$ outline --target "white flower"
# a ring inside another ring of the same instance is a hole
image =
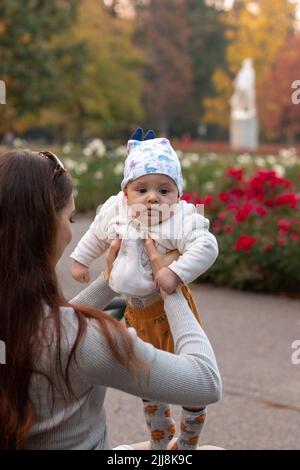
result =
[[[89,157],[92,155],[92,149],[91,151],[90,147],[85,147],[83,150],[83,152],[84,156]]]
[[[277,161],[276,157],[274,155],[270,155],[268,156],[267,156],[266,160],[268,164],[273,165],[275,165]]]
[[[65,158],[64,161],[64,163],[66,167],[69,171],[73,171],[75,168],[77,164],[75,161],[69,158]]]
[[[95,175],[94,175],[97,180],[99,180],[103,178],[103,172],[100,170],[99,170],[95,172]]]
[[[284,177],[285,175],[285,169],[282,165],[276,164],[278,165],[274,165],[272,169],[274,170],[279,177]]]
[[[217,156],[217,154],[212,152],[208,154],[208,160],[212,161],[216,160]]]
[[[62,148],[62,153],[67,154],[69,154],[71,151],[73,147],[72,143],[66,143]]]
[[[124,169],[124,164],[121,162],[117,164],[116,165],[114,169],[114,174],[117,175],[121,175],[123,173]]]
[[[83,174],[87,172],[88,168],[88,166],[86,162],[82,162],[78,164],[76,165],[78,166],[75,166],[74,170],[77,175]]]
[[[75,199],[76,199],[79,193],[78,189],[75,188],[73,191],[73,195]]]
[[[287,159],[292,156],[296,156],[297,154],[297,152],[295,148],[292,147],[288,149],[283,149],[279,150],[279,157],[281,157],[283,159]]]
[[[91,143],[90,141],[89,147],[92,151],[92,153],[99,157],[103,157],[104,156],[106,152],[106,148],[102,140],[98,139],[94,139]]]
[[[247,165],[251,163],[252,162],[252,158],[250,154],[246,153],[244,154],[242,154],[237,157],[237,162],[241,165]]]
[[[21,148],[26,146],[26,141],[19,138],[15,138],[13,141],[13,144],[14,148]]]
[[[80,186],[78,185],[80,184],[79,180],[73,177],[72,180],[74,187]]]
[[[213,192],[215,189],[215,183],[212,181],[208,181],[208,182],[204,184],[204,187],[205,191],[209,192]]]
[[[177,155],[179,159],[179,160],[183,158],[184,156],[184,155],[183,151],[180,150],[176,150]]]
[[[260,167],[264,167],[265,165],[265,160],[263,158],[259,157],[258,157],[256,158],[255,159],[255,164]]]
[[[199,158],[199,154],[195,153],[186,153],[185,156],[185,158],[189,160],[194,163],[198,162]]]
[[[117,157],[123,157],[123,158],[127,156],[127,150],[126,146],[120,146],[115,149],[114,154]]]
[[[181,163],[182,168],[190,168],[191,164],[191,163],[190,159],[189,159],[185,157],[184,161],[183,159]]]
[[[102,157],[104,156],[106,152],[106,148],[102,140],[98,139],[95,139],[89,143],[83,150],[83,153],[87,158],[92,157]]]

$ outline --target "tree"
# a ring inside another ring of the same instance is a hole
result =
[[[53,46],[52,41],[54,37],[67,30],[75,19],[78,0],[53,0],[49,2],[45,0],[29,0],[23,3],[16,0],[1,0],[0,7],[0,78],[5,81],[7,88],[7,104],[1,110],[2,118],[0,124],[0,131],[4,132],[9,130],[22,131],[33,122],[38,111],[55,101],[55,84],[59,79],[60,63],[65,54],[72,52],[66,46],[58,41]],[[78,53],[77,45],[72,45],[72,51],[74,55]]]
[[[226,52],[227,69],[222,67],[216,70],[213,79],[216,96],[205,100],[206,115],[205,113],[205,122],[217,124],[222,128],[227,129],[229,124],[229,99],[233,91],[233,80],[245,58],[249,57],[253,59],[256,72],[258,90],[264,81],[266,75],[276,60],[278,52],[284,45],[288,35],[293,31],[295,16],[295,6],[285,0],[236,0],[231,10],[223,13],[223,21],[226,28],[226,36],[229,42]]]
[[[174,122],[178,119],[189,115],[192,109],[193,74],[191,58],[188,53],[190,32],[187,20],[186,0],[153,0],[138,10],[138,18],[139,30],[136,41],[142,46],[146,59],[146,65],[144,71],[144,101],[147,125],[155,127],[163,135],[168,135]]]
[[[73,71],[65,76],[60,85],[60,91],[63,97],[54,108],[49,109],[44,112],[44,117],[50,125],[60,124],[65,126],[65,130],[70,136],[75,138],[101,134],[102,136],[113,137],[130,127],[131,122],[139,122],[142,118],[141,95],[141,80],[139,74],[143,61],[141,53],[133,44],[133,21],[111,14],[99,0],[81,0],[77,20],[65,39],[74,43],[79,42],[85,45],[85,55],[81,57],[82,63],[78,70],[75,63],[69,64]]]
[[[193,66],[193,102],[194,106],[193,121],[190,122],[190,128],[196,130],[204,114],[204,99],[214,93],[214,89],[212,83],[212,76],[217,67],[225,66],[225,55],[227,42],[225,36],[225,28],[223,22],[221,22],[221,13],[213,4],[209,5],[206,0],[186,0],[187,8],[188,22],[191,32],[189,42],[189,54],[191,58]]]
[[[293,144],[296,136],[300,131],[300,104],[291,99],[294,91],[291,86],[295,79],[300,77],[300,64],[299,60],[300,50],[300,34],[296,35],[288,39],[286,43],[279,53],[275,64],[266,76],[264,81],[261,86],[259,92],[258,100],[260,104],[260,120],[264,128],[271,138],[281,137],[284,133],[290,146]]]

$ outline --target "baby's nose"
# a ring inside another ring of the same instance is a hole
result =
[[[149,191],[149,192],[147,196],[147,201],[153,203],[158,202],[158,197],[156,192],[154,191]]]

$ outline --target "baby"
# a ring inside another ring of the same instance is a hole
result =
[[[173,340],[164,308],[164,304],[159,292],[160,287],[168,293],[174,292],[179,286],[197,320],[202,323],[192,294],[187,285],[207,270],[214,262],[218,254],[218,246],[215,238],[209,231],[209,221],[200,214],[193,205],[181,200],[182,192],[182,177],[180,163],[176,153],[167,138],[155,138],[153,131],[149,131],[143,139],[143,131],[139,128],[128,142],[128,154],[125,164],[121,191],[107,200],[98,213],[89,229],[71,255],[73,259],[72,274],[75,279],[81,282],[90,282],[89,265],[107,250],[112,240],[118,236],[122,238],[121,248],[113,266],[109,281],[111,288],[125,298],[127,302],[125,314],[126,326],[135,328],[140,338],[165,351],[174,352]],[[151,433],[151,449],[165,449],[177,430],[168,404],[154,402],[144,399],[143,403],[147,425]],[[174,448],[182,450],[191,450],[196,448],[206,415],[206,408],[183,407],[182,412],[180,434]],[[148,235],[153,239],[158,250],[163,253],[176,249],[180,252],[179,258],[167,267],[160,269],[154,279],[149,259],[144,248],[144,240]]]

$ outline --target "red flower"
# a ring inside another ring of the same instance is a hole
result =
[[[265,216],[267,213],[266,209],[262,207],[258,207],[254,210],[261,216]]]
[[[264,245],[264,251],[267,252],[272,250],[273,249],[273,245],[272,243],[268,243]]]
[[[288,193],[286,194],[282,194],[277,196],[275,200],[275,205],[279,206],[284,205],[288,205],[292,208],[296,208],[298,199],[295,193]]]
[[[212,195],[208,195],[204,197],[203,200],[203,204],[209,206],[210,206],[210,205],[213,201],[213,197]]]
[[[191,203],[196,205],[199,204],[203,204],[201,196],[195,191],[196,192],[186,193],[184,194],[181,199],[187,201],[185,202]]]
[[[244,171],[242,168],[229,168],[226,173],[227,176],[231,177],[240,181],[242,180]]]
[[[225,211],[221,211],[218,215],[218,217],[220,220],[224,220],[226,217],[226,212]]]
[[[217,219],[217,221],[216,219],[212,226],[212,231],[215,233],[219,233],[221,229],[221,224],[220,220]]]
[[[299,243],[300,241],[300,236],[296,233],[292,233],[290,236],[290,238],[291,240]]]
[[[278,240],[278,245],[283,247],[287,245],[287,243],[285,238],[281,238],[281,236]]]
[[[281,232],[286,233],[288,232],[292,225],[292,222],[290,220],[286,219],[281,219],[277,221],[277,224],[280,229]]]
[[[229,195],[226,193],[220,193],[219,196],[220,201],[225,202],[227,202],[229,198]]]
[[[227,233],[232,233],[233,231],[233,230],[232,226],[228,225],[227,224],[224,228],[224,232]]]
[[[257,241],[256,237],[255,237],[244,235],[245,236],[240,236],[240,237],[236,242],[235,247],[236,251],[242,251],[249,252],[251,249],[252,245],[254,245]]]
[[[255,207],[251,204],[247,202],[246,202],[244,206],[245,207],[239,208],[241,207],[236,208],[237,212],[235,216],[235,220],[239,222],[241,222],[247,219],[250,213],[253,212],[254,208]]]
[[[237,208],[237,212],[235,216],[235,220],[238,222],[241,222],[247,219],[249,214],[249,212],[247,210],[239,208]]]

